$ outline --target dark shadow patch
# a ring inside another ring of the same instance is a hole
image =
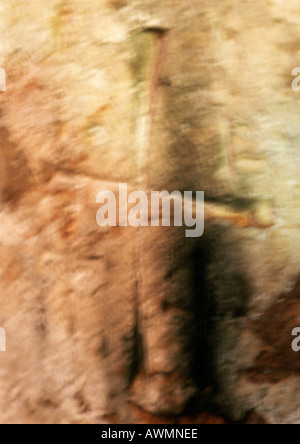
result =
[[[0,152],[2,166],[1,169],[1,198],[4,203],[17,203],[18,201],[31,186],[31,177],[32,177],[26,157],[23,152],[19,149],[15,143],[11,141],[9,131],[4,127],[0,127],[0,138],[1,154]]]
[[[291,347],[292,342],[295,338],[291,336],[292,331],[295,327],[300,326],[300,281],[290,294],[281,297],[268,309],[258,321],[254,322],[249,322],[251,329],[265,342],[265,348],[258,357],[253,368],[247,371],[247,375],[251,381],[258,383],[265,382],[277,383],[292,376],[300,374],[300,358],[299,353],[295,353]]]
[[[138,375],[144,372],[143,366],[144,360],[144,351],[143,338],[139,328],[138,315],[137,313],[136,318],[136,322],[133,331],[132,336],[124,338],[125,347],[126,349],[126,353],[128,356],[129,365],[128,376],[128,388],[132,385]]]
[[[215,404],[214,400],[220,392],[219,376],[222,371],[217,365],[219,353],[226,341],[226,329],[224,321],[229,319],[238,325],[237,319],[243,319],[246,314],[251,294],[251,287],[241,269],[239,254],[234,252],[236,243],[227,243],[225,238],[228,228],[212,225],[206,227],[205,235],[194,243],[189,259],[190,265],[193,269],[193,293],[191,303],[191,309],[193,316],[193,321],[190,327],[189,338],[189,352],[192,357],[191,376],[199,389],[198,396],[192,399],[186,411],[194,414],[204,411],[209,411],[213,414],[224,416],[224,412],[220,406]],[[242,332],[237,329],[236,342]]]

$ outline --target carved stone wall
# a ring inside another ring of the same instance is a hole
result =
[[[0,65],[6,69],[8,91],[0,93],[0,324],[7,333],[7,353],[0,353],[0,423],[28,423],[195,422],[217,423],[228,422],[299,423],[300,360],[291,348],[291,330],[300,324],[298,279],[300,273],[299,192],[300,95],[291,90],[291,70],[299,64],[300,19],[298,2],[234,0],[215,1],[153,0],[33,0],[29,2],[2,0],[0,7]],[[117,192],[121,181],[134,190],[205,190],[205,235],[198,239],[187,239],[181,228],[99,228],[96,223],[96,195],[103,189]]]

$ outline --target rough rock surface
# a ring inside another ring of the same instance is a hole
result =
[[[299,192],[300,95],[291,90],[291,70],[299,64],[300,17],[298,1],[262,0],[185,1],[181,0],[33,0],[29,2],[2,0],[0,7],[0,64],[7,72],[7,92],[0,92],[0,264],[0,325],[6,329],[8,352],[0,354],[0,423],[104,423],[119,422],[212,423],[235,422],[258,423],[299,423],[300,357],[291,351],[291,330],[300,324],[298,279],[300,274]],[[102,190],[117,191],[119,182],[127,182],[132,189],[159,190],[204,190],[206,194],[206,233],[201,239],[186,239],[180,228],[99,228],[96,223],[96,194]]]

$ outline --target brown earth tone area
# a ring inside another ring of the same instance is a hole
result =
[[[0,324],[7,332],[7,351],[0,354],[0,424],[79,424],[144,423],[161,424],[299,424],[300,355],[291,350],[293,328],[300,327],[300,124],[300,93],[293,92],[291,70],[300,64],[300,17],[298,1],[264,0],[185,1],[181,0],[40,0],[22,1],[0,0],[0,64],[7,72],[7,91],[0,94]],[[205,234],[200,238],[186,238],[183,227],[99,227],[96,222],[98,192],[109,189],[118,195],[119,183],[127,183],[129,191],[205,191]]]
[[[250,376],[253,381],[260,382],[271,382],[275,384],[288,378],[293,375],[299,375],[300,371],[300,362],[297,354],[291,349],[290,326],[292,325],[299,326],[300,300],[300,284],[298,284],[295,290],[290,295],[284,295],[271,306],[264,314],[260,320],[251,323],[254,330],[264,342],[266,347],[257,358],[254,367],[250,372]]]

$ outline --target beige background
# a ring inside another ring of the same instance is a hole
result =
[[[300,271],[299,188],[300,95],[291,90],[291,70],[300,63],[300,8],[296,0],[225,0],[221,1],[145,0],[0,1],[0,63],[7,71],[7,91],[0,94],[0,263],[0,325],[6,329],[8,352],[0,354],[0,423],[70,423],[153,422],[174,421],[256,421],[294,423],[300,420],[297,395],[300,384],[298,355],[291,353],[291,330],[300,324],[298,290],[294,291]],[[118,190],[118,182],[127,182],[132,189],[159,190],[205,190],[207,217],[204,237],[188,241],[180,229],[100,229],[96,224],[96,194],[102,190]]]

